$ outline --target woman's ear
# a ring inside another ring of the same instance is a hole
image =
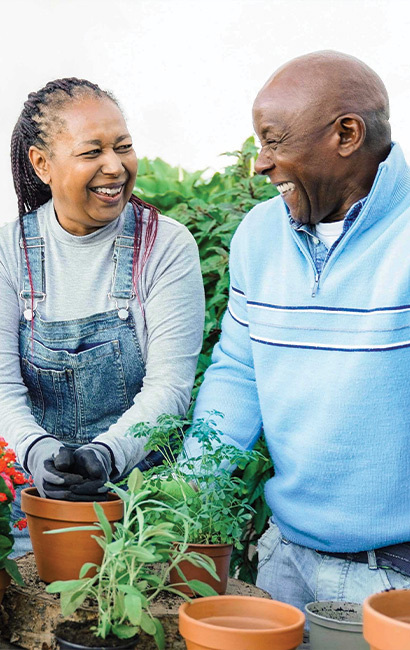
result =
[[[35,146],[31,146],[28,153],[29,159],[34,170],[36,174],[40,179],[44,183],[48,185],[50,182],[49,156],[44,150],[39,148]]]
[[[343,157],[348,157],[362,146],[366,137],[366,126],[363,118],[356,114],[348,114],[340,117],[336,120],[335,125],[338,131],[338,146],[339,154]]]

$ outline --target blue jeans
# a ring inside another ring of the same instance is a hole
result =
[[[365,598],[370,594],[392,588],[401,589],[410,589],[410,577],[389,568],[378,568],[373,550],[368,552],[368,564],[354,562],[348,559],[341,559],[319,553],[312,549],[290,542],[282,536],[277,526],[271,521],[268,529],[261,537],[258,544],[258,557],[259,555],[257,586],[268,592],[273,599],[292,604],[303,611],[307,603],[318,600],[338,600],[362,603]]]

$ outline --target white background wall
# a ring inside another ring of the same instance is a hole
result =
[[[251,106],[256,92],[277,67],[294,56],[320,49],[338,49],[363,59],[380,74],[390,92],[393,138],[400,141],[410,161],[410,17],[405,0],[0,0],[1,18],[0,58],[2,69],[1,82],[0,169],[3,197],[0,223],[15,218],[17,211],[9,165],[9,145],[12,129],[28,93],[41,87],[49,80],[65,76],[85,77],[114,92],[125,111],[138,156],[159,156],[171,163],[191,170],[208,167],[219,168],[227,161],[217,155],[237,148],[252,131]]]

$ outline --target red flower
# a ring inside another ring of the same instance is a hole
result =
[[[15,496],[15,491],[13,483],[11,479],[6,473],[2,473],[0,476],[2,477],[6,484],[7,487],[11,492],[14,500]]]
[[[16,456],[15,452],[11,449],[7,449],[4,453],[2,457],[2,459],[6,464],[13,463],[16,461]]]
[[[4,448],[7,447],[7,443],[3,437],[0,437],[0,448]]]
[[[10,473],[10,477],[15,485],[22,485],[26,483],[27,481],[24,476],[22,472],[15,470],[12,475]]]
[[[22,518],[14,523],[13,526],[14,527],[19,528],[17,529],[22,530],[27,527],[27,520],[26,518]]]
[[[6,494],[2,492],[0,492],[0,502],[3,502],[8,500],[8,498]]]

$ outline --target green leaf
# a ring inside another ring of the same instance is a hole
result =
[[[165,650],[165,636],[163,627],[161,622],[156,618],[153,619],[155,626],[156,630],[153,636],[155,641],[158,648],[158,650]]]
[[[82,578],[84,579],[61,581],[55,581],[50,584],[46,586],[46,593],[58,593],[73,592],[84,586],[89,580],[89,578]]]
[[[84,576],[88,573],[88,571],[93,568],[98,568],[98,565],[94,563],[88,562],[82,566],[80,570],[79,577],[80,579],[85,577]]]
[[[131,493],[135,493],[139,491],[141,489],[143,482],[143,475],[141,471],[137,468],[134,468],[134,469],[131,473],[128,479],[128,486]]]
[[[218,595],[216,591],[209,585],[201,581],[195,579],[193,580],[187,581],[186,585],[187,584],[193,592],[198,594],[204,597],[207,596],[213,596]]]
[[[96,514],[101,527],[104,533],[106,539],[109,544],[112,539],[112,530],[111,525],[106,516],[101,504],[95,502],[93,505]]]
[[[47,531],[43,531],[43,534],[47,535],[71,532],[86,531],[93,531],[100,530],[100,528],[96,525],[89,525],[85,526],[81,526],[65,528],[49,530]]]
[[[116,540],[106,545],[106,553],[114,556],[122,552],[124,547],[124,539],[120,539]]]
[[[90,594],[87,593],[87,589],[83,591],[80,591],[73,594],[69,593],[62,593],[60,599],[60,605],[63,616],[68,617],[72,615],[83,603]]]
[[[9,558],[5,558],[2,563],[5,570],[18,585],[23,586],[25,585],[24,581],[20,573],[17,565],[14,560]]]
[[[141,615],[141,628],[148,634],[152,636],[156,633],[157,629],[153,619],[145,612],[143,611]]]
[[[129,593],[125,594],[124,602],[125,612],[128,617],[130,621],[133,625],[140,625],[141,621],[142,613],[142,606],[141,599],[139,596]]]
[[[112,633],[121,639],[125,639],[130,638],[138,634],[140,630],[139,627],[129,626],[122,624],[116,624],[112,626]]]

